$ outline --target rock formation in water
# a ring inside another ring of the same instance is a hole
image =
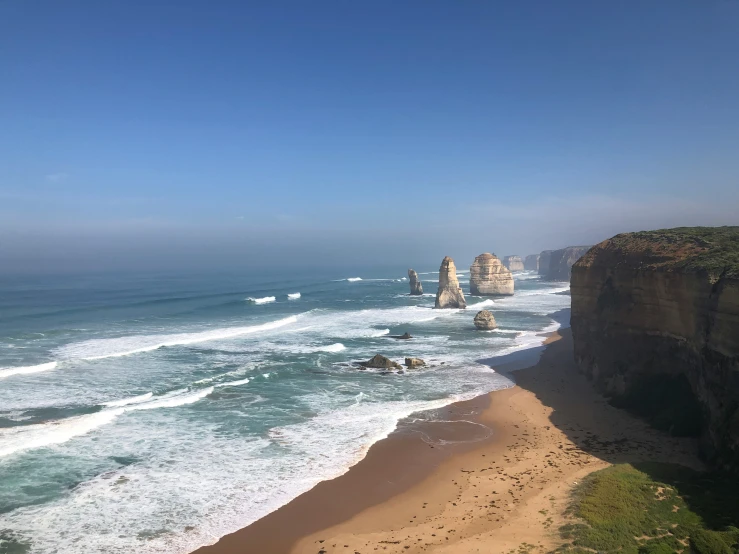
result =
[[[423,290],[421,282],[419,279],[416,271],[412,269],[408,269],[408,275],[410,286],[410,295],[423,295]]]
[[[413,338],[408,332],[406,332],[402,335],[390,335],[390,339],[391,338],[399,340],[409,340]]]
[[[424,367],[426,364],[424,360],[417,358],[412,358],[406,357],[405,360],[405,364],[407,368],[411,369],[413,368]]]
[[[358,362],[362,369],[370,368],[383,369],[402,369],[402,366],[386,357],[379,354],[377,354],[369,360],[365,362]]]
[[[524,261],[524,269],[528,271],[539,271],[539,261],[540,255],[538,254],[527,255]]]
[[[487,296],[514,295],[514,282],[511,273],[494,254],[484,253],[476,257],[470,268],[470,291],[471,295]]]
[[[459,285],[458,279],[456,273],[456,267],[453,260],[448,256],[443,259],[439,272],[439,285],[435,303],[435,308],[466,308],[466,301],[462,290]]]
[[[553,250],[545,250],[540,253],[539,257],[539,261],[538,274],[545,277],[549,269],[552,251]]]
[[[524,270],[524,265],[523,261],[520,256],[513,255],[503,257],[503,265],[508,268],[511,272]]]
[[[571,269],[574,263],[582,257],[592,246],[573,246],[562,249],[553,251],[552,250],[547,271],[544,276],[545,279],[551,281],[570,281]]]
[[[593,380],[598,389],[611,396],[614,404],[634,411],[672,434],[701,436],[702,453],[710,460],[725,467],[739,468],[739,227],[705,228],[698,227],[622,234],[596,245],[573,266],[571,283],[572,305],[571,323],[576,361],[583,372]]]
[[[492,330],[497,328],[497,324],[493,315],[489,310],[483,310],[478,312],[474,318],[474,323],[475,327],[479,330]]]

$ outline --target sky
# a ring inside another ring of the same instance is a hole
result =
[[[265,266],[428,265],[447,255],[470,260],[482,251],[522,255],[574,244],[593,244],[620,232],[684,225],[739,225],[739,0],[509,1],[274,1],[0,0],[0,272],[220,268]]]

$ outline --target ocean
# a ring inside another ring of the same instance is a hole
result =
[[[0,553],[188,553],[262,517],[324,480],[341,475],[408,415],[511,386],[512,382],[480,361],[538,346],[544,341],[540,334],[558,328],[551,314],[569,306],[568,283],[545,283],[532,273],[515,274],[516,295],[494,300],[467,295],[468,310],[432,310],[439,271],[417,267],[426,295],[410,297],[405,268],[296,276],[247,275],[49,276],[0,278]],[[400,362],[405,356],[423,358],[430,366],[400,373],[358,369],[354,362],[368,359],[378,352]],[[478,332],[471,321],[479,309],[491,309],[500,327],[494,331]],[[468,272],[459,272],[461,286],[468,293]],[[407,332],[415,338],[407,341],[390,338]]]

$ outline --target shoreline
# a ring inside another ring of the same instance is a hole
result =
[[[251,525],[221,538],[215,544],[197,549],[193,554],[275,553],[392,552],[506,552],[528,544],[531,551],[546,551],[559,545],[557,528],[567,521],[563,514],[573,485],[588,473],[616,463],[635,461],[669,461],[700,469],[695,440],[671,438],[607,403],[575,369],[569,327],[550,334],[537,364],[519,370],[521,360],[495,365],[496,372],[515,372],[515,386],[434,410],[437,420],[425,420],[417,414],[400,421],[394,433],[372,445],[364,458],[339,477],[321,483]]]

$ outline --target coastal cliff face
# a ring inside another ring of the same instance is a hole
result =
[[[573,246],[551,252],[547,270],[543,277],[551,281],[569,281],[572,267],[592,246]]]
[[[448,256],[443,259],[439,272],[439,286],[436,297],[435,304],[435,308],[466,308],[466,301],[462,290],[459,285],[458,279],[456,273],[456,267],[453,260]]]
[[[538,254],[527,255],[524,261],[524,269],[528,271],[539,271],[539,261],[540,255]]]
[[[655,425],[675,434],[700,436],[703,453],[709,460],[727,467],[739,468],[739,227],[685,228],[618,235],[595,246],[573,266],[571,283],[572,305],[571,320],[576,360],[581,370],[593,380],[597,388],[611,396],[614,404],[630,409],[652,421]]]
[[[514,281],[511,273],[494,254],[484,253],[476,257],[470,268],[470,291],[471,295],[486,296],[514,295]]]
[[[410,295],[423,295],[423,290],[422,285],[415,270],[409,268],[408,275],[410,287]]]
[[[520,256],[514,255],[509,256],[505,256],[503,259],[503,263],[511,272],[516,271],[524,271],[524,265],[523,261]]]
[[[545,250],[540,253],[539,258],[538,274],[545,277],[549,269],[552,251],[553,250]]]

